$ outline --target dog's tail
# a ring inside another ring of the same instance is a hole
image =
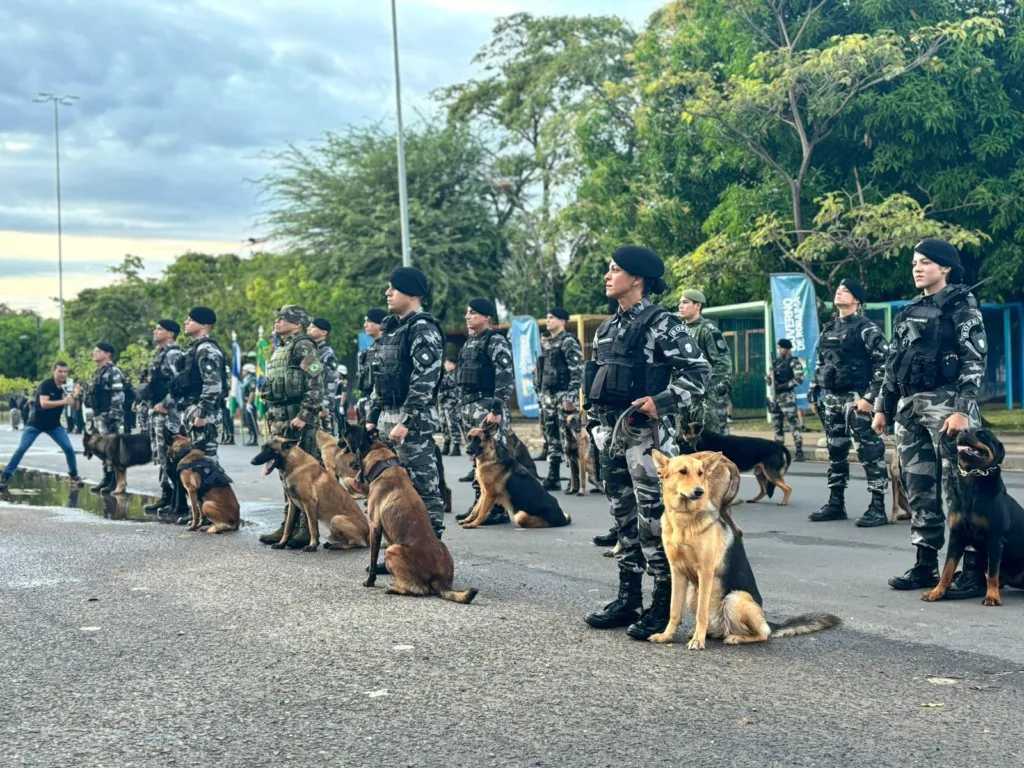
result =
[[[439,590],[438,594],[442,599],[457,603],[470,604],[478,593],[477,588],[471,588],[465,591]]]
[[[806,634],[839,626],[842,622],[839,617],[825,613],[810,613],[788,618],[778,623],[768,621],[772,638],[789,637]]]

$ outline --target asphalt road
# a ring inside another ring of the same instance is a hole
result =
[[[581,616],[615,597],[616,569],[589,540],[611,522],[602,497],[562,498],[574,521],[567,529],[529,531],[503,526],[464,531],[451,521],[445,539],[456,561],[456,588],[478,587],[481,594],[471,606],[385,595],[386,576],[371,590],[361,586],[368,551],[302,553],[269,551],[255,537],[278,520],[280,486],[247,463],[254,449],[227,446],[221,457],[252,524],[235,534],[209,536],[162,524],[108,520],[79,510],[0,504],[0,766],[652,766],[688,764],[914,766],[1021,765],[1024,745],[1019,735],[1024,673],[1024,593],[1005,589],[1003,608],[985,608],[977,600],[924,605],[915,593],[892,592],[884,581],[913,562],[907,523],[863,531],[847,523],[811,524],[805,517],[825,500],[823,464],[794,466],[792,505],[743,505],[735,511],[770,617],[820,609],[841,615],[844,627],[808,636],[728,649],[712,640],[704,652],[634,642],[619,631],[590,631]],[[64,458],[44,436],[22,466],[61,470]],[[155,471],[141,467],[129,471],[130,490],[155,492]],[[849,506],[859,511],[868,501],[857,466]],[[456,510],[469,506],[469,484],[453,482]],[[0,458],[9,456],[18,435],[0,430]],[[98,480],[101,470],[96,461],[80,465],[82,476]],[[451,480],[468,467],[464,459],[446,461]],[[1010,490],[1020,498],[1024,477],[1013,475]],[[756,482],[744,478],[742,494],[752,495]]]

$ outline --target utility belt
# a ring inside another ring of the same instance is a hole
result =
[[[614,410],[610,411],[588,411],[588,420],[592,422],[596,422],[599,426],[613,428],[626,408],[621,411]]]
[[[305,398],[301,397],[290,398],[280,401],[273,401],[275,402],[267,401],[264,397],[264,402],[268,408],[284,408],[289,406],[301,404]]]
[[[493,400],[494,398],[493,392],[489,394],[482,392],[466,392],[459,398],[459,402],[463,405],[483,400]]]

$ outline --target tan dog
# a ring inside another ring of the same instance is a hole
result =
[[[742,543],[716,509],[707,488],[722,458],[720,453],[709,453],[699,458],[693,455],[670,458],[655,450],[651,453],[661,481],[665,509],[661,519],[663,544],[672,574],[672,591],[670,619],[665,631],[651,636],[650,642],[666,643],[672,640],[681,622],[684,598],[696,618],[696,625],[687,649],[704,649],[707,635],[724,638],[726,644],[762,642],[769,638],[803,634],[839,625],[840,619],[829,614],[811,614],[795,617],[778,624],[767,622],[762,609],[762,600]]]
[[[593,487],[590,493],[604,493],[603,488],[597,478],[598,474],[594,456],[591,452],[591,441],[590,434],[587,429],[587,415],[577,410],[566,416],[567,428],[571,434],[576,445],[576,450],[573,454],[566,457],[570,475],[569,484],[565,491],[566,495],[574,494],[580,496],[584,496],[588,479]]]
[[[449,550],[434,533],[426,507],[413,485],[407,471],[401,466],[395,453],[384,443],[371,438],[364,428],[346,424],[346,441],[350,450],[356,454],[361,483],[365,483],[368,501],[367,508],[371,522],[369,575],[363,586],[375,586],[377,562],[382,536],[390,542],[385,553],[385,565],[395,582],[386,589],[386,593],[413,596],[436,595],[445,600],[467,604],[476,596],[478,590],[453,591],[454,563]]]
[[[197,530],[213,534],[238,530],[240,519],[240,508],[239,503],[228,478],[215,460],[209,458],[201,450],[190,450],[177,464],[181,485],[187,492],[191,513],[191,521],[186,530]],[[173,456],[193,446],[188,438],[179,435],[172,439],[170,451]],[[210,525],[201,526],[203,518],[210,520]]]
[[[890,519],[891,524],[903,519],[910,519],[912,515],[909,505],[907,496],[902,484],[902,480],[900,472],[898,449],[894,449],[888,468],[891,483],[892,495],[892,509]]]
[[[316,437],[325,468],[330,472],[331,471],[354,499],[365,499],[365,494],[355,488],[355,483],[357,472],[352,465],[355,460],[355,454],[349,452],[345,446],[340,445],[339,438],[327,432],[319,431]]]
[[[367,516],[355,501],[339,483],[333,473],[327,471],[317,460],[300,448],[295,440],[275,437],[264,445],[262,451],[250,462],[255,465],[264,464],[263,477],[267,476],[275,469],[280,469],[288,507],[288,512],[281,540],[271,547],[277,549],[284,548],[293,531],[297,515],[301,513],[305,515],[310,535],[310,544],[303,549],[314,552],[319,546],[318,521],[328,524],[330,531],[324,548],[350,549],[369,546],[370,525]]]

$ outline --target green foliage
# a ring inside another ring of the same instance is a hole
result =
[[[46,373],[55,357],[58,345],[58,324],[56,320],[44,320],[35,313],[28,311],[17,312],[0,303],[0,375],[14,378],[41,379]]]

